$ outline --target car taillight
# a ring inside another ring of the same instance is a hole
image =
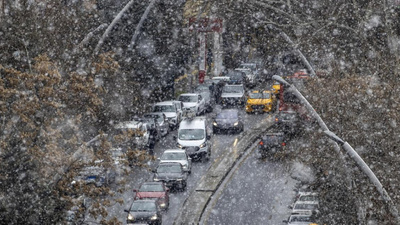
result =
[[[286,146],[286,143],[282,142],[282,146]]]
[[[263,145],[264,144],[262,140],[261,142],[260,140],[259,145]]]
[[[276,117],[275,120],[277,122],[280,120]]]

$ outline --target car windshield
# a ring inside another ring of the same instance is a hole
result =
[[[261,93],[250,93],[249,96],[250,99],[262,99],[263,98],[263,94]]]
[[[219,112],[221,113],[217,114],[216,119],[237,119],[238,117],[238,112],[236,111],[222,111],[224,112]]]
[[[204,85],[200,85],[202,86],[197,86],[196,89],[196,91],[202,92],[203,91],[209,91],[209,87]]]
[[[231,78],[229,79],[231,80],[242,80],[243,78],[243,74],[240,72],[231,72],[226,75]]]
[[[157,173],[181,173],[182,171],[181,166],[180,168],[180,164],[165,165],[161,164],[160,164],[157,169]]]
[[[172,105],[155,105],[153,111],[156,112],[175,112],[175,107]]]
[[[145,113],[144,118],[155,118],[158,123],[160,123],[164,121],[162,117],[160,115],[156,114],[146,114]]]
[[[256,64],[241,64],[240,68],[248,68],[254,70],[256,69]]]
[[[182,129],[180,130],[178,135],[180,140],[200,140],[204,139],[204,129]]]
[[[292,215],[290,218],[289,222],[312,222],[311,220],[311,216],[302,216]]]
[[[133,202],[131,206],[130,211],[136,212],[139,211],[147,211],[151,212],[152,211],[156,211],[156,206],[155,202]]]
[[[318,201],[318,197],[313,195],[307,195],[303,196],[300,196],[299,201]]]
[[[139,192],[163,192],[164,190],[164,189],[161,183],[156,183],[158,184],[144,184],[140,187]]]
[[[294,208],[296,210],[313,210],[317,208],[317,204],[313,204],[299,203],[301,204],[296,204]]]
[[[266,99],[270,99],[271,98],[271,94],[269,93],[265,93],[265,91],[263,94],[263,98]]]
[[[197,102],[198,100],[198,96],[180,96],[179,99],[179,101],[186,102]]]
[[[186,160],[186,154],[182,152],[167,152],[162,155],[161,160]]]
[[[243,89],[242,86],[224,86],[223,91],[225,93],[243,93]]]

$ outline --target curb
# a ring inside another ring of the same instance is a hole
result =
[[[229,173],[246,151],[256,140],[260,135],[266,131],[273,125],[273,121],[269,121],[262,127],[258,127],[249,131],[242,132],[236,139],[233,147],[224,152],[220,157],[216,159],[200,180],[197,186],[185,200],[181,209],[174,222],[175,225],[199,224],[202,216],[206,208],[212,197]]]

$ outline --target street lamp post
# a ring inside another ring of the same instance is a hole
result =
[[[352,147],[348,143],[344,141],[335,134],[329,130],[325,123],[304,96],[299,92],[295,86],[291,84],[286,81],[281,77],[275,74],[272,78],[287,87],[288,87],[287,91],[291,91],[294,95],[300,99],[301,103],[305,105],[308,111],[312,117],[316,119],[324,133],[326,135],[338,145],[338,144],[343,148],[353,161],[354,161],[364,174],[366,174],[371,182],[377,189],[384,201],[393,217],[394,217],[397,223],[395,224],[400,224],[400,220],[397,208],[395,206],[392,201],[390,197],[379,180],[368,166]]]

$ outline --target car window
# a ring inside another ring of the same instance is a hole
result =
[[[156,204],[153,202],[133,202],[131,206],[130,211],[156,211]]]
[[[197,102],[198,100],[198,96],[180,96],[179,99],[179,101],[186,102]]]
[[[269,93],[263,93],[263,98],[266,99],[270,99],[271,98],[271,94]]]
[[[182,172],[182,168],[181,168],[180,164],[172,164],[172,165],[170,164],[166,165],[160,164],[157,169],[157,173],[180,173]]]
[[[144,184],[140,187],[139,191],[142,192],[163,192],[164,190],[164,189],[161,183],[159,184]]]
[[[312,210],[317,208],[317,204],[296,204],[294,208],[296,210]]]
[[[311,216],[296,216],[298,215],[294,216],[292,215],[290,218],[289,222],[311,222]]]
[[[224,112],[219,112],[221,113],[217,114],[216,119],[234,119],[238,118],[238,112],[236,111],[222,111]]]
[[[155,105],[153,109],[153,112],[176,112],[175,107],[172,105]]]
[[[167,152],[162,155],[161,160],[187,160],[186,154],[182,152]]]
[[[205,132],[204,129],[180,129],[178,132],[178,136],[180,140],[201,140],[205,138],[204,135]]]
[[[316,196],[311,195],[307,195],[305,196],[300,196],[299,201],[318,201],[318,197]]]
[[[249,96],[249,98],[254,99],[262,99],[263,98],[263,94],[261,93],[250,93]]]
[[[243,93],[243,87],[241,86],[224,86],[223,88],[223,92],[226,93]]]

